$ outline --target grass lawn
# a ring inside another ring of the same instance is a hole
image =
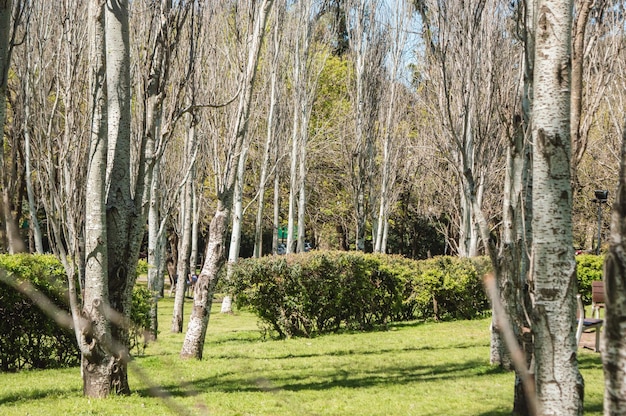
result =
[[[256,317],[246,311],[238,311],[233,315],[220,315],[216,304],[210,322],[202,361],[181,361],[178,356],[185,335],[169,333],[173,300],[165,297],[159,304],[161,333],[157,342],[149,346],[145,355],[135,360],[129,376],[133,394],[129,397],[113,397],[102,400],[83,398],[79,368],[59,370],[27,371],[16,374],[0,374],[0,415],[252,415],[442,415],[501,416],[510,415],[514,376],[489,365],[489,320],[425,323],[412,322],[393,325],[388,331],[331,335],[308,339],[272,340],[263,338],[258,328]],[[585,415],[602,415],[603,376],[600,354],[580,349],[579,362],[585,382]],[[158,385],[168,395],[167,399],[155,397],[153,385]],[[185,306],[186,317],[190,308],[189,300]]]

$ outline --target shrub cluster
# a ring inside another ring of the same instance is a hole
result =
[[[244,259],[233,268],[232,290],[240,307],[248,307],[255,311],[268,328],[280,336],[308,336],[343,329],[368,329],[391,321],[430,318],[440,319],[463,318],[468,319],[482,315],[489,305],[482,287],[482,270],[486,267],[484,261],[475,261],[450,257],[440,257],[423,261],[416,261],[397,256],[374,255],[355,252],[329,252],[317,251],[304,254],[283,256],[268,256],[261,259]]]
[[[60,327],[40,310],[31,300],[4,283],[0,283],[0,334],[0,370],[5,371],[14,371],[26,368],[57,368],[77,365],[81,359],[73,332]],[[30,282],[35,288],[49,299],[60,309],[69,310],[65,300],[66,289],[65,284],[66,278],[63,268],[55,257],[50,255],[0,255],[0,268],[7,273],[8,277]]]
[[[0,281],[0,371],[15,371],[28,368],[40,369],[45,368],[59,368],[72,366],[80,364],[80,354],[73,330],[59,327],[54,320],[47,316],[33,301],[8,285]],[[0,255],[0,272],[7,274],[8,278],[31,282],[36,290],[51,300],[56,307],[69,313],[69,306],[67,300],[67,279],[61,263],[52,255],[40,255],[21,254],[17,255]],[[146,345],[139,340],[150,323],[149,311],[151,307],[152,297],[149,291],[143,287],[136,286],[133,293],[130,332],[130,347],[141,353]]]

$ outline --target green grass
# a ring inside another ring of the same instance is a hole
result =
[[[181,361],[178,357],[184,334],[171,334],[169,330],[173,301],[167,297],[160,302],[160,339],[148,347],[146,355],[135,359],[135,365],[152,380],[148,382],[131,368],[129,379],[134,393],[129,397],[113,397],[102,400],[83,398],[80,369],[29,371],[16,374],[0,374],[0,415],[174,415],[187,413],[193,415],[461,415],[503,416],[510,415],[514,376],[489,365],[489,320],[425,323],[412,322],[393,325],[388,331],[331,335],[308,339],[272,340],[263,338],[253,315],[241,310],[232,315],[220,315],[216,308],[211,318],[202,361]],[[600,354],[580,350],[579,363],[586,382],[585,415],[602,415],[603,378]],[[153,396],[150,382],[160,386],[170,397],[167,401]],[[187,302],[185,314],[191,306]]]

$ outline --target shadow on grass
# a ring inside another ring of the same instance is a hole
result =
[[[81,394],[82,390],[81,388],[67,389],[60,389],[38,389],[26,392],[22,391],[7,395],[0,394],[0,406],[12,403],[23,402],[42,399],[53,396],[76,395]]]
[[[602,369],[602,361],[600,353],[589,354],[591,353],[580,354],[580,352],[577,356],[579,369],[591,370],[592,369]]]
[[[322,391],[339,388],[360,389],[382,386],[405,386],[411,383],[435,381],[456,380],[463,378],[472,378],[504,373],[500,368],[490,366],[481,360],[470,360],[463,363],[454,364],[448,363],[437,365],[391,366],[381,366],[369,370],[354,372],[341,368],[318,368],[296,374],[278,370],[274,371],[269,378],[265,376],[251,377],[247,374],[232,374],[228,376],[209,377],[197,380],[188,384],[189,390],[178,385],[161,386],[166,392],[174,396],[190,396],[189,391],[230,393],[237,392],[251,393],[273,391]],[[137,391],[141,395],[150,395],[149,390]]]
[[[370,356],[375,355],[386,355],[392,353],[396,353],[428,351],[447,351],[485,347],[485,344],[481,342],[473,343],[462,343],[446,346],[434,346],[430,345],[406,347],[401,348],[366,350],[349,348],[327,352],[311,353],[289,353],[281,355],[271,355],[260,357],[256,355],[256,359],[275,360],[307,359],[319,357],[338,357],[358,355]],[[206,355],[207,359],[242,359],[251,358],[248,354],[231,351],[226,353],[211,355],[210,351]]]

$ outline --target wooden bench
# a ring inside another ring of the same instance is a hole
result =
[[[600,309],[605,308],[605,304],[604,281],[592,281],[592,317],[599,319],[600,317]]]

